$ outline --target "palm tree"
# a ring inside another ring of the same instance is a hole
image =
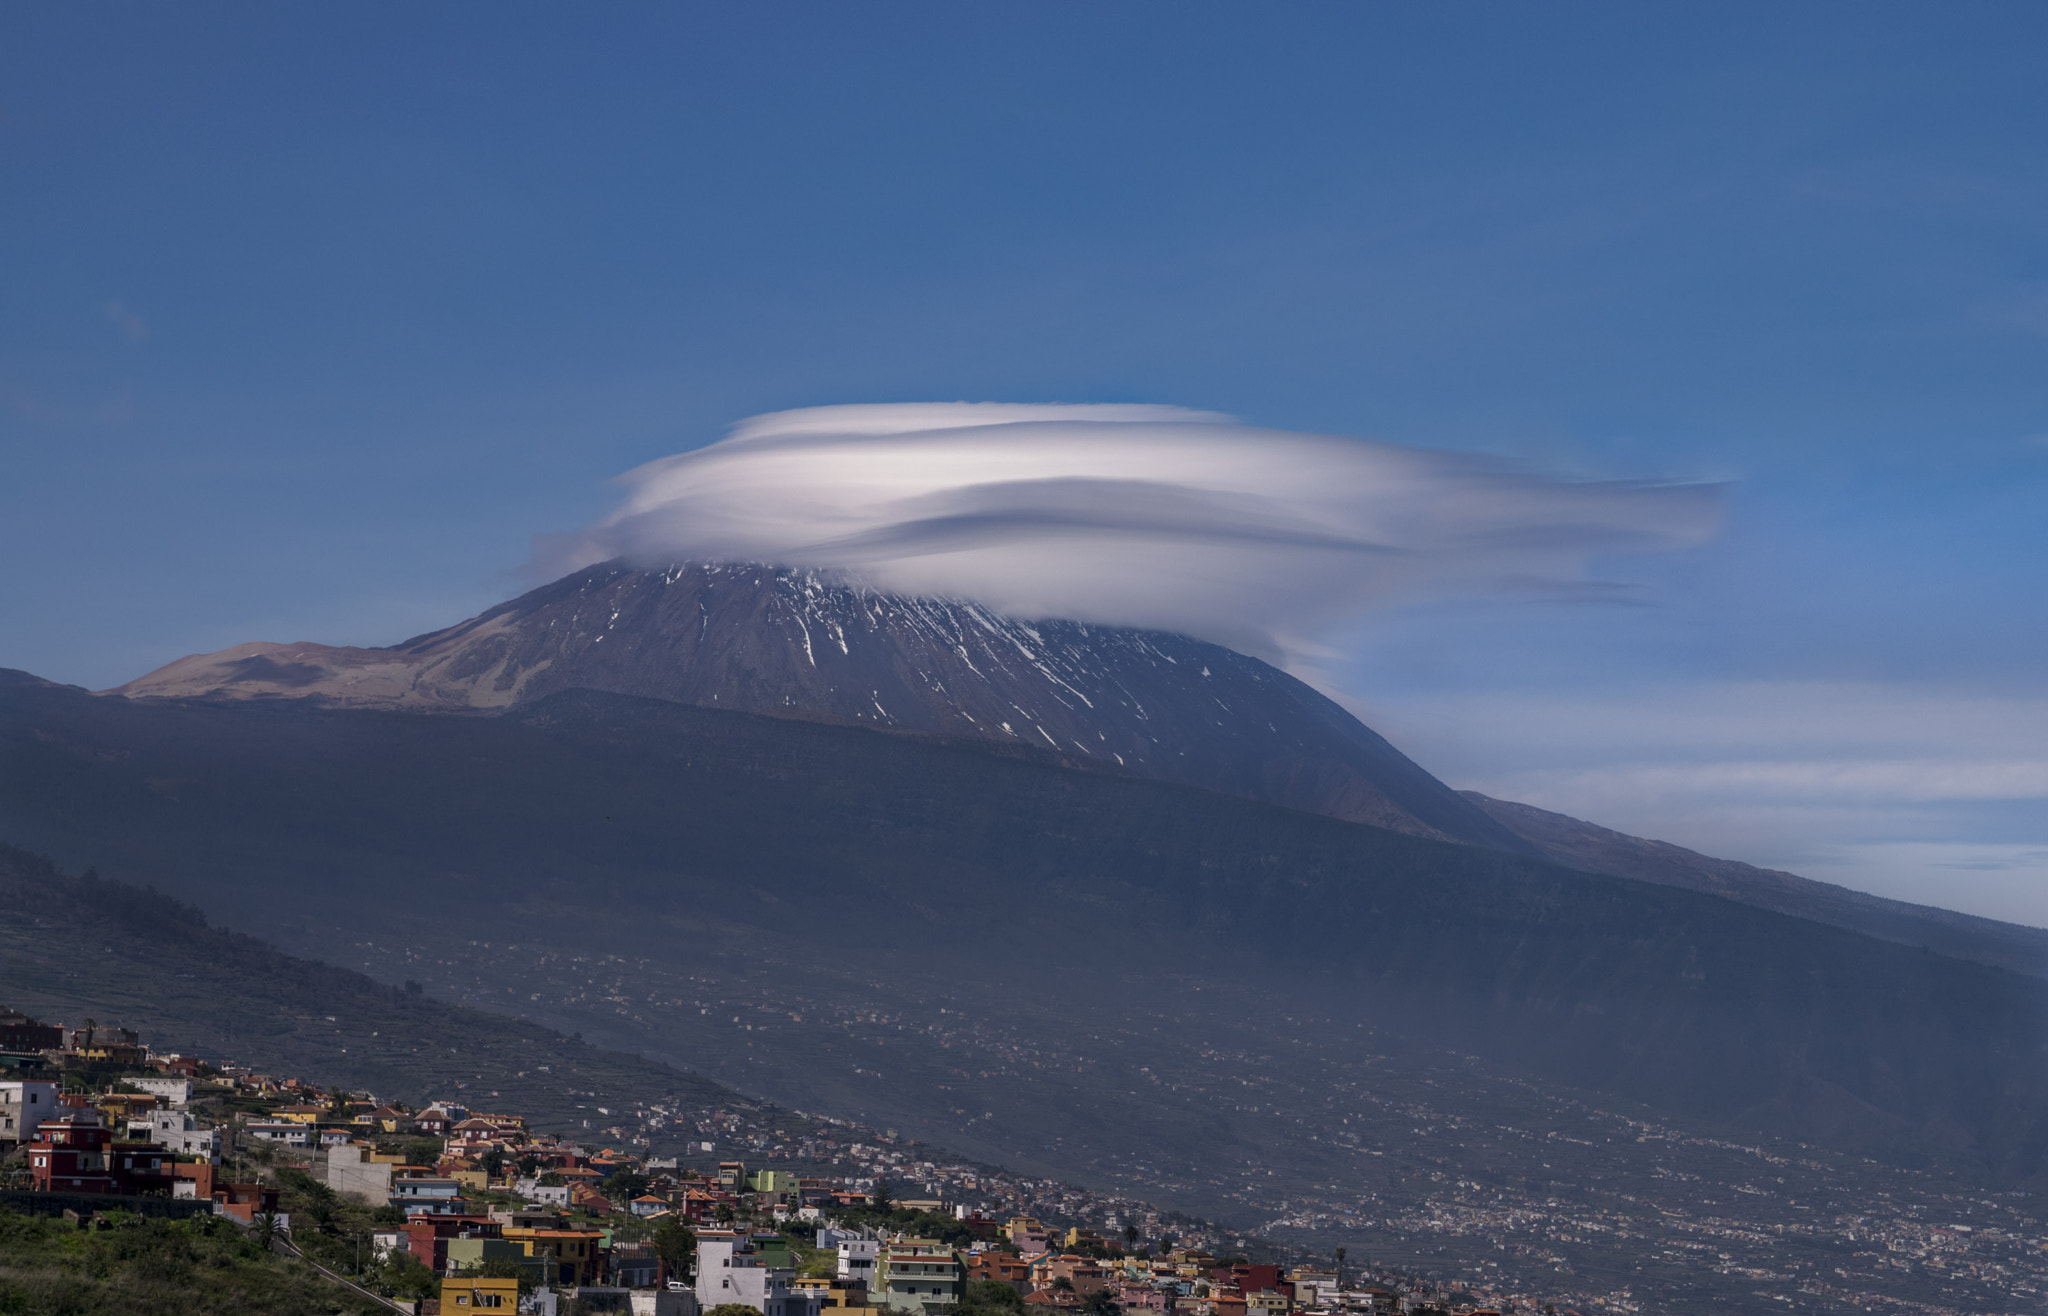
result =
[[[1347,1251],[1345,1247],[1340,1246],[1335,1249],[1337,1289],[1341,1292],[1343,1288],[1343,1275],[1344,1265],[1347,1255]]]
[[[274,1213],[265,1212],[255,1215],[252,1221],[251,1236],[265,1251],[275,1250],[275,1245],[281,1236],[279,1221]]]

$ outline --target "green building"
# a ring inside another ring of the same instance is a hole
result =
[[[869,1305],[921,1315],[934,1309],[956,1305],[964,1299],[964,1271],[956,1254],[946,1245],[933,1239],[910,1239],[887,1244],[878,1251],[869,1290]]]
[[[787,1171],[763,1170],[753,1175],[749,1180],[749,1185],[753,1191],[760,1193],[794,1192],[799,1188],[798,1179],[795,1174]]]

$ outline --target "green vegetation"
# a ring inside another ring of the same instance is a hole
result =
[[[619,1170],[606,1177],[599,1185],[599,1191],[618,1209],[625,1210],[634,1199],[647,1193],[652,1182],[647,1175],[633,1170]]]
[[[1021,1295],[1011,1285],[997,1281],[970,1280],[967,1284],[963,1301],[953,1309],[952,1316],[1022,1316],[1025,1306]]]
[[[265,1251],[253,1236],[227,1220],[207,1215],[178,1221],[117,1214],[105,1228],[78,1227],[62,1219],[31,1216],[0,1208],[0,1314],[7,1316],[330,1316],[388,1310],[323,1278],[304,1263]]]
[[[677,1219],[671,1217],[662,1220],[652,1231],[652,1242],[656,1256],[661,1259],[672,1275],[684,1275],[696,1250],[696,1238],[694,1232]]]
[[[857,1228],[878,1228],[915,1237],[934,1239],[956,1247],[967,1247],[978,1237],[970,1227],[950,1216],[926,1211],[878,1205],[877,1206],[836,1208],[832,1214],[846,1226]]]
[[[1021,1296],[1012,1285],[998,1281],[986,1280],[968,1281],[963,1306],[996,1312],[1021,1310],[1023,1303]]]
[[[268,1176],[278,1189],[280,1210],[292,1220],[291,1242],[306,1257],[334,1272],[355,1279],[373,1291],[400,1298],[424,1298],[438,1293],[438,1284],[430,1270],[407,1252],[396,1252],[380,1261],[372,1258],[371,1234],[403,1224],[403,1212],[392,1206],[373,1208],[341,1196],[303,1170],[284,1166]]]

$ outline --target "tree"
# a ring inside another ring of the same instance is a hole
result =
[[[984,1309],[996,1308],[1022,1312],[1023,1298],[1011,1284],[995,1280],[971,1280],[966,1286],[965,1305]]]
[[[720,1201],[714,1204],[712,1211],[713,1218],[720,1223],[730,1223],[735,1217],[736,1213],[732,1203],[724,1201]]]
[[[423,1299],[436,1296],[439,1290],[439,1279],[432,1270],[409,1251],[401,1249],[390,1253],[386,1258],[387,1272],[384,1283],[397,1297]]]
[[[488,1278],[513,1278],[519,1282],[519,1291],[523,1296],[534,1289],[533,1270],[531,1266],[509,1257],[501,1257],[483,1261],[474,1266],[461,1269],[460,1274]]]
[[[1092,1316],[1121,1316],[1122,1308],[1109,1289],[1104,1288],[1094,1290],[1085,1295],[1081,1302],[1082,1309]]]
[[[712,1306],[703,1316],[761,1316],[756,1308],[742,1304],[725,1303]]]
[[[266,1251],[274,1250],[274,1245],[281,1236],[281,1229],[276,1214],[266,1212],[258,1214],[253,1218],[250,1233],[251,1238]]]
[[[878,1212],[886,1213],[893,1209],[893,1203],[886,1179],[878,1178],[875,1183],[872,1195],[873,1209]]]
[[[679,1220],[671,1217],[661,1221],[654,1230],[652,1240],[655,1253],[667,1269],[671,1278],[680,1278],[686,1275],[696,1247],[696,1238],[693,1232]]]
[[[1124,1228],[1123,1235],[1127,1250],[1134,1251],[1140,1236],[1140,1231],[1136,1223],[1127,1223]]]
[[[1341,1291],[1343,1287],[1344,1265],[1347,1255],[1347,1251],[1345,1247],[1339,1246],[1335,1250],[1337,1288]]]
[[[645,1175],[629,1169],[621,1169],[608,1176],[602,1183],[601,1190],[608,1199],[621,1206],[646,1193],[651,1183]]]

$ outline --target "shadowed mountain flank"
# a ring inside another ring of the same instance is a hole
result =
[[[884,1062],[721,1018],[689,975],[729,972],[843,999],[820,975],[854,973],[858,991],[899,1012],[918,991],[972,1020],[1047,1001],[1069,1021],[1204,1003],[1176,1023],[1143,1024],[1161,1058],[1198,1056],[1217,1029],[1241,1024],[1231,994],[1260,993],[1281,1014],[1327,1021],[1259,1065],[1311,1087],[1369,1027],[1475,1055],[1510,1070],[1736,1129],[1756,1129],[2023,1185],[2048,1174],[2048,983],[1671,886],[1580,873],[1529,857],[1456,845],[1134,777],[1087,772],[961,743],[572,689],[497,717],[427,717],[304,702],[119,701],[52,686],[0,685],[0,834],[117,877],[142,874],[295,950],[366,965],[396,946],[395,971],[424,956],[492,1001],[520,1001],[610,955],[645,959],[629,990],[583,980],[554,989],[581,1002],[623,1000],[605,1044],[701,1057],[712,1075],[809,1110],[857,1089],[939,1129],[952,1106],[1077,1138],[1084,1123],[1113,1122],[1136,1082],[1032,1115],[999,1065],[924,1056],[949,1071],[928,1084],[881,1084],[862,1070],[899,1074],[922,1053],[898,1035]],[[1117,1138],[1186,1161],[1202,1140],[1132,1128]],[[1060,1044],[1071,1025],[1016,1023],[1026,1052]]]
[[[1789,873],[1711,857],[1668,843],[1629,835],[1561,814],[1468,791],[1461,794],[1537,847],[1544,856],[1572,868],[1709,893],[1754,906],[2039,977],[2048,977],[2048,931],[1944,909],[1884,898]]]

